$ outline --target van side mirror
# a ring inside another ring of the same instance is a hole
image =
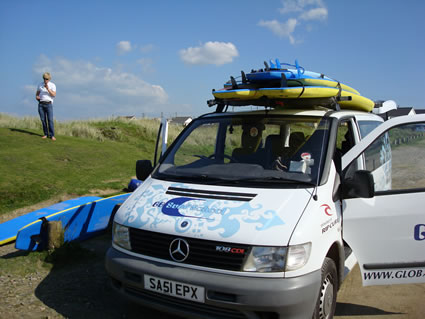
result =
[[[153,168],[152,164],[150,160],[138,160],[136,163],[136,175],[139,180],[143,181],[152,173],[153,169]]]
[[[373,175],[369,171],[365,170],[359,170],[355,172],[354,171],[354,175],[350,177],[344,179],[342,183],[342,198],[346,199],[349,198],[370,198],[374,197],[375,193],[374,188],[374,182]]]

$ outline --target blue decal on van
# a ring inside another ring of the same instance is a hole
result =
[[[183,204],[189,201],[196,200],[200,200],[198,199],[189,198],[183,197],[178,197],[180,198],[175,198],[168,201],[162,205],[162,209],[161,210],[163,214],[170,216],[181,217],[200,218],[202,217],[184,215],[179,212],[179,208],[184,208]]]
[[[219,233],[222,238],[227,238],[232,236],[238,232],[241,226],[241,222],[246,223],[257,224],[256,230],[263,231],[272,227],[285,224],[283,220],[278,215],[276,211],[268,210],[261,213],[262,205],[258,205],[254,208],[250,203],[245,203],[240,206],[228,207],[228,210],[217,225],[208,227],[209,230],[223,230]]]
[[[414,233],[414,239],[418,241],[420,241],[425,240],[425,224],[419,224],[415,226]]]
[[[239,232],[243,225],[251,224],[253,227],[249,229],[260,231],[264,231],[270,228],[276,227],[286,224],[275,210],[265,209],[262,204],[257,203],[209,199],[203,199],[187,197],[177,197],[171,199],[166,193],[166,189],[162,184],[158,184],[149,186],[143,193],[130,198],[125,211],[123,223],[132,227],[139,228],[144,228],[153,230],[166,227],[172,226],[176,233],[190,233],[192,237],[202,238],[209,232],[213,232],[223,238],[227,238],[231,237]],[[171,186],[185,188],[186,186],[182,184],[174,184]]]

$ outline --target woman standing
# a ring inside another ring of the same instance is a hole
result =
[[[51,78],[50,73],[46,72],[43,75],[43,82],[38,86],[36,94],[36,99],[39,103],[38,106],[38,110],[42,124],[44,133],[42,139],[51,138],[54,142],[56,139],[54,133],[53,110],[53,100],[56,95],[56,85],[52,82],[50,82]]]

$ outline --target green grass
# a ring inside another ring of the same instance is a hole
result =
[[[36,273],[41,270],[49,270],[53,268],[51,263],[47,263],[46,259],[49,254],[48,250],[41,252],[35,252],[18,254],[12,257],[4,258],[0,258],[0,276],[13,275],[24,276],[30,274]]]
[[[50,199],[57,199],[63,196],[77,197],[81,195],[91,194],[96,195],[101,194],[112,195],[122,191],[135,174],[135,162],[140,159],[148,159],[153,160],[159,120],[149,119],[126,120],[122,119],[107,119],[65,122],[55,122],[56,141],[41,139],[42,131],[40,120],[36,117],[27,117],[19,118],[0,113],[0,215]],[[0,259],[0,275],[14,275],[21,276],[70,266],[80,263],[88,262],[94,258],[102,258],[74,243],[67,244],[53,251],[33,252],[29,253],[23,252]],[[170,144],[183,127],[170,124],[168,140]]]
[[[135,173],[135,162],[140,159],[153,159],[156,138],[159,121],[151,119],[133,120],[110,119],[59,123],[55,125],[57,141],[45,140],[41,139],[42,131],[38,118],[16,118],[0,113],[0,215],[10,211],[63,195],[72,195],[76,197],[98,191],[108,191],[112,194],[123,190]],[[182,128],[171,126],[170,130],[171,134],[170,143]]]
[[[78,263],[85,263],[89,262],[95,258],[99,258],[95,253],[83,247],[78,243],[66,243],[62,246],[52,251],[45,251],[25,252],[21,251],[14,256],[9,258],[0,258],[0,276],[5,275],[12,275],[25,276],[29,274],[33,274],[38,272],[41,270],[50,270],[54,267],[56,269],[68,267]]]

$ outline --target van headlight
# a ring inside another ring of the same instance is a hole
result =
[[[307,262],[309,258],[311,249],[311,244],[310,242],[308,243],[298,245],[290,246],[289,245],[286,266],[286,271],[291,271],[299,269],[304,266]]]
[[[125,249],[130,250],[131,250],[130,237],[129,232],[129,228],[125,226],[118,224],[114,222],[113,225],[113,234],[112,232],[113,238],[113,243]]]
[[[286,247],[279,247],[257,246],[253,246],[243,266],[243,271],[252,272],[280,272],[297,270],[305,265],[309,259],[311,248],[311,243],[307,243],[303,244]]]
[[[251,251],[246,260],[243,269],[244,271],[255,272],[280,272],[284,271],[287,248],[285,247],[277,247],[255,246],[257,247],[252,247]]]

